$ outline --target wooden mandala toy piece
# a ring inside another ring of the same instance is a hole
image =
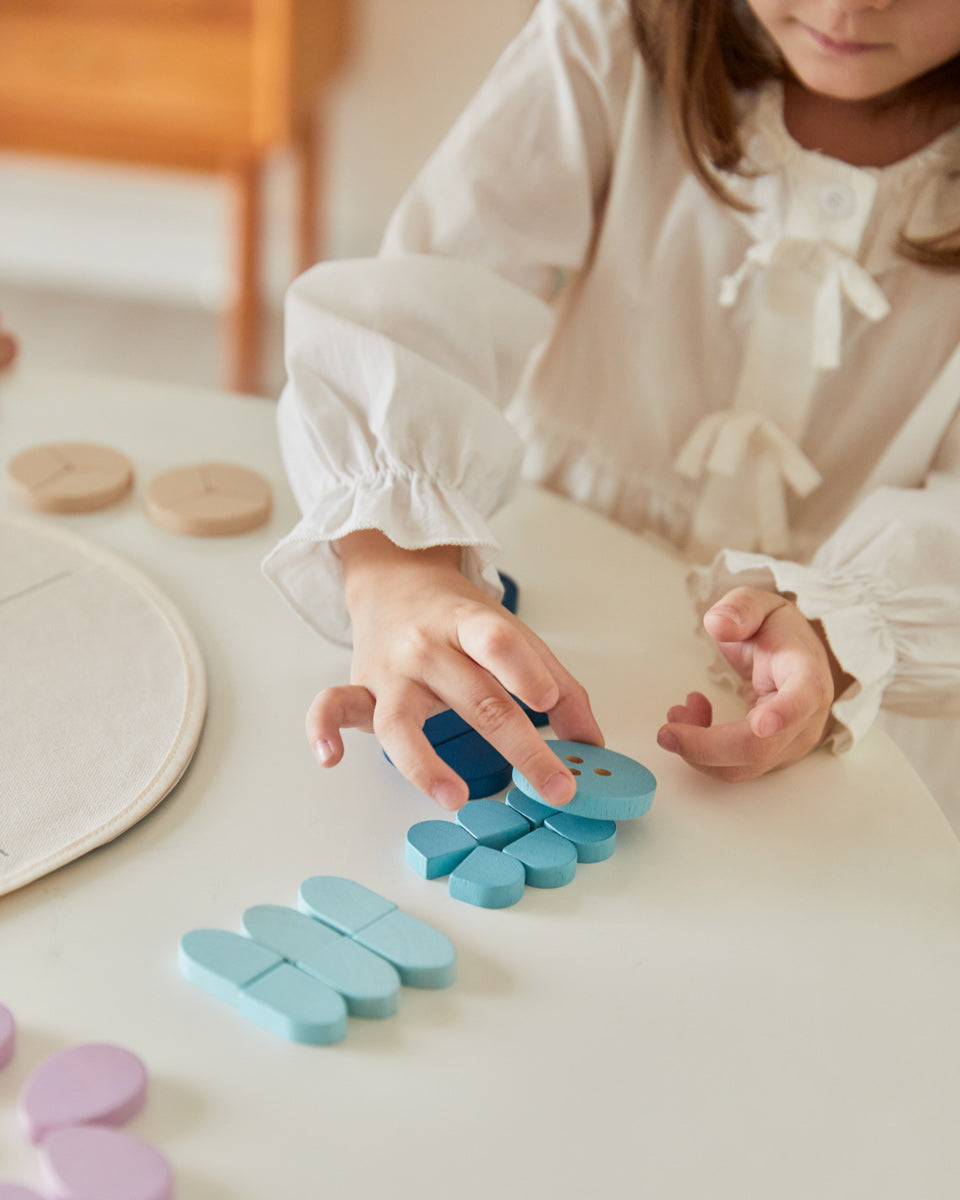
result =
[[[146,489],[145,504],[149,518],[161,528],[186,536],[231,536],[251,531],[261,526],[269,519],[272,509],[272,491],[269,483],[263,476],[246,467],[218,462],[205,462],[168,471],[154,478]]]
[[[77,442],[63,442],[36,446],[23,451],[12,458],[8,464],[8,480],[10,492],[17,501],[37,511],[52,513],[83,513],[102,509],[120,500],[132,487],[134,472],[131,462],[122,454],[106,446]]]

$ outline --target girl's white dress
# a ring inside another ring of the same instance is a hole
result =
[[[906,160],[884,169],[857,168],[798,146],[786,132],[776,83],[744,98],[745,141],[753,174],[726,181],[754,210],[743,215],[713,200],[691,174],[633,41],[626,0],[544,0],[407,195],[387,232],[380,258],[317,265],[291,287],[286,308],[288,383],[279,406],[280,443],[304,518],[267,558],[264,568],[306,620],[332,639],[350,638],[333,541],[356,529],[378,527],[402,547],[461,544],[466,572],[496,590],[495,544],[486,519],[507,500],[520,472],[637,530],[657,533],[705,564],[690,584],[698,612],[732,586],[745,583],[793,594],[806,615],[821,618],[837,658],[857,683],[835,702],[834,750],[847,749],[884,710],[897,715],[894,731],[942,801],[960,792],[960,367],[960,276],[907,262],[894,248],[901,228],[918,235],[960,225],[960,128]]]

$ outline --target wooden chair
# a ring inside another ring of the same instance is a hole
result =
[[[261,301],[260,295],[261,175],[266,156],[280,146],[292,149],[298,168],[297,270],[310,266],[320,255],[320,106],[323,90],[343,60],[346,47],[349,0],[0,0],[0,147],[19,152],[68,156],[222,173],[231,178],[236,196],[235,253],[237,290],[230,314],[228,386],[238,391],[257,392],[260,379]]]

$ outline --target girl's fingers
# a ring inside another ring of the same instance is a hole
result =
[[[559,698],[550,710],[550,725],[560,739],[574,741],[602,747],[605,743],[604,736],[592,711],[587,691],[555,656],[546,644],[530,631],[525,631],[531,643],[559,686]]]
[[[783,765],[796,757],[790,749],[800,731],[794,729],[777,736],[760,738],[755,735],[747,719],[741,721],[703,727],[678,723],[664,725],[658,733],[658,745],[677,754],[697,770],[728,782],[743,782]]]
[[[551,750],[523,711],[498,680],[459,653],[450,652],[437,660],[428,685],[431,691],[456,712],[518,769],[547,803],[560,806],[572,799],[576,789],[575,777]]]
[[[315,697],[306,714],[305,723],[306,736],[320,764],[327,767],[336,765],[343,757],[343,743],[339,732],[344,728],[356,728],[372,733],[375,699],[367,688],[354,685],[344,685],[323,690]]]
[[[560,686],[536,647],[528,640],[519,624],[513,624],[502,612],[486,608],[479,608],[458,621],[457,632],[460,647],[466,655],[501,683],[506,690],[537,711],[550,711],[560,699]]]
[[[385,689],[376,699],[368,688],[356,685],[347,685],[330,688],[318,694],[309,708],[305,721],[307,737],[320,764],[326,767],[335,766],[343,757],[343,744],[340,731],[345,728],[356,728],[366,732],[375,732],[384,751],[403,776],[446,809],[460,808],[468,797],[467,785],[436,754],[422,730],[425,720],[436,707],[436,698],[419,685],[408,684],[390,691]]]
[[[587,692],[536,635],[521,623],[504,620],[501,612],[474,615],[462,621],[458,627],[460,644],[465,653],[505,689],[536,711],[549,712],[553,731],[562,739],[603,746],[604,738],[591,708]],[[451,689],[445,693],[450,704],[473,724],[472,718],[461,707]],[[521,745],[531,746],[527,723],[513,726],[521,735]],[[507,750],[497,747],[530,779],[520,763]],[[477,725],[473,725],[489,740],[494,741]]]
[[[769,616],[777,609],[790,603],[787,599],[774,592],[769,592],[750,587],[739,587],[730,591],[704,614],[703,625],[710,636],[717,642],[742,642],[754,636]]]
[[[436,753],[423,731],[424,722],[436,706],[434,696],[420,685],[406,684],[385,689],[378,694],[374,722],[374,730],[382,748],[392,763],[407,780],[446,810],[460,809],[469,799],[468,785]]]
[[[826,722],[832,700],[832,678],[817,669],[816,665],[810,658],[802,658],[790,672],[781,678],[777,691],[760,698],[748,714],[748,720],[753,731],[759,738],[767,738],[783,732],[797,731],[819,718]]]
[[[688,693],[685,704],[671,706],[667,714],[667,722],[689,724],[705,727],[709,727],[712,721],[712,706],[708,698],[699,692]]]
[[[743,721],[704,728],[693,716],[689,696],[687,705],[672,709],[657,739],[662,747],[677,753],[698,770],[731,781],[750,779],[798,760],[820,743],[833,698],[833,678],[825,649],[808,621],[792,602],[778,595],[753,588],[737,588],[727,594],[704,615],[704,626],[745,682],[740,692],[751,706]]]
[[[558,675],[560,686],[560,696],[556,704],[550,712],[550,723],[553,730],[560,739],[604,747],[605,740],[599,725],[593,713],[586,690],[564,669]]]
[[[715,645],[726,661],[739,677],[741,681],[747,682],[751,680],[754,666],[755,650],[755,643],[753,639],[742,642],[727,642],[717,641]]]
[[[431,629],[429,637],[411,640],[413,657],[406,651],[385,670],[383,656],[366,655],[375,666],[369,672],[355,666],[355,677],[367,684],[332,688],[318,694],[306,717],[307,734],[321,764],[334,766],[343,758],[342,728],[352,727],[375,732],[386,754],[405,778],[448,810],[459,808],[468,798],[468,786],[435,752],[423,732],[424,721],[441,706],[451,708],[520,771],[547,803],[560,806],[572,799],[577,787],[571,771],[557,758],[513,697],[538,711],[550,711],[553,729],[562,738],[600,745],[604,742],[585,691],[534,634],[513,618],[478,606],[459,618],[453,645]]]

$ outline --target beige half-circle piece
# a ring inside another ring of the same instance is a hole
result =
[[[206,710],[206,684],[202,657],[193,636],[173,604],[149,578],[114,554],[52,524],[3,514],[0,520],[0,661],[3,665],[0,697],[0,895],[20,887],[117,837],[153,809],[179,781],[197,746]]]
[[[19,502],[38,511],[61,513],[83,513],[97,510],[115,503],[128,493],[133,483],[134,471],[131,462],[122,454],[108,447],[86,443],[62,442],[31,447],[14,456],[8,464],[8,481],[11,494]]]
[[[268,520],[272,510],[272,492],[269,482],[254,470],[232,464],[208,462],[173,469],[153,478],[146,491],[145,501],[148,515],[159,527],[181,534],[192,536],[229,536],[256,529]]]

